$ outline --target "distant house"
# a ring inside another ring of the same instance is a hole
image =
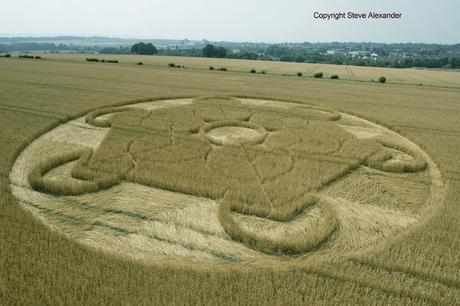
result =
[[[369,52],[367,51],[351,51],[347,53],[349,54],[347,55],[351,55],[349,56],[353,57],[365,56],[369,55]]]
[[[327,50],[325,54],[328,55],[345,55],[346,53],[346,51],[341,49],[330,49],[332,50]]]

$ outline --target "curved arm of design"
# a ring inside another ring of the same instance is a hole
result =
[[[62,195],[76,195],[94,192],[109,188],[119,183],[121,179],[119,175],[108,175],[95,179],[86,181],[74,179],[70,175],[68,179],[60,180],[53,180],[45,177],[45,174],[53,169],[73,161],[87,159],[92,155],[92,150],[88,149],[81,149],[66,153],[58,156],[54,156],[36,165],[31,171],[28,176],[29,184],[36,190],[48,193]]]
[[[236,208],[239,204],[225,199],[220,203],[218,215],[219,220],[224,229],[232,238],[245,244],[252,248],[269,254],[284,255],[292,255],[305,253],[315,248],[328,239],[335,229],[337,222],[335,212],[328,203],[323,200],[308,203],[302,207],[297,207],[291,211],[292,218],[287,219],[287,215],[272,216],[261,216],[266,214],[266,212],[261,214],[256,210],[251,213],[240,211]],[[275,235],[266,233],[264,229],[268,229],[277,233]],[[317,212],[305,211],[307,208],[313,208],[313,205]],[[285,221],[273,221],[277,219],[280,220],[285,217]],[[269,223],[265,227],[264,223]]]
[[[412,172],[418,172],[423,170],[427,167],[427,163],[422,154],[410,148],[394,143],[384,140],[377,140],[383,145],[383,149],[372,155],[368,158],[366,164],[367,166],[381,171],[397,173]],[[397,156],[398,151],[410,157],[412,159],[398,159]]]
[[[111,108],[107,108],[95,110],[87,114],[85,118],[86,123],[98,127],[102,127],[104,128],[111,127],[112,124],[114,119],[113,116],[112,116],[108,118],[98,118],[98,117],[114,113],[117,113],[129,111],[136,110],[136,108],[130,107],[109,107]]]
[[[325,119],[331,121],[336,121],[342,118],[339,112],[333,109],[327,107],[312,105],[302,105],[300,106],[294,107],[293,110],[297,113],[303,114],[302,113],[302,111],[315,111],[325,116]],[[308,117],[308,112],[307,115]]]

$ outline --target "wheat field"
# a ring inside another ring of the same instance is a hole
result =
[[[119,65],[132,66],[142,61],[144,69],[152,68],[157,69],[161,68],[166,69],[208,70],[211,65],[216,69],[222,67],[233,73],[250,73],[250,69],[255,69],[257,73],[262,73],[265,75],[271,75],[291,77],[295,77],[298,72],[302,73],[304,78],[311,78],[315,73],[320,72],[324,73],[324,78],[329,78],[333,75],[336,75],[343,80],[369,82],[377,82],[380,76],[385,76],[388,83],[401,84],[408,84],[420,86],[454,87],[456,88],[460,87],[460,76],[458,71],[419,69],[413,69],[409,68],[405,69],[374,67],[322,64],[302,63],[293,63],[274,61],[264,61],[204,58],[194,57],[158,56],[126,55],[96,55],[92,54],[89,56],[100,59],[119,60]],[[85,54],[58,54],[36,53],[38,55],[49,61],[54,61],[74,63],[79,63],[84,62],[89,55]],[[185,68],[171,68],[168,66],[171,62]],[[99,63],[88,63],[88,65],[108,65]],[[215,74],[221,74],[226,72],[214,71]]]
[[[142,57],[146,65],[135,66],[138,56],[120,57],[120,64],[108,65],[86,63],[83,55],[51,55],[45,60],[0,59],[1,156],[0,161],[0,299],[4,305],[43,304],[100,304],[183,305],[418,304],[454,305],[460,301],[459,221],[460,167],[458,160],[460,132],[458,75],[454,73],[397,70],[385,71],[390,83],[380,84],[362,81],[384,73],[378,69],[332,66],[328,69],[351,69],[355,76],[345,80],[322,80],[281,76],[299,68],[285,63],[195,59]],[[270,70],[263,65],[274,64],[272,75],[241,73],[252,68]],[[187,66],[183,69],[168,69],[162,64],[171,61]],[[209,65],[229,67],[228,73],[206,70]],[[430,86],[418,86],[423,78]]]

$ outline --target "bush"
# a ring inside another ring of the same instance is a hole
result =
[[[137,65],[143,65],[143,62],[138,62]]]
[[[19,55],[19,58],[21,58],[34,59],[34,56],[28,55]]]
[[[6,54],[2,57],[9,58],[12,56],[10,54]]]
[[[339,76],[337,75],[333,75],[329,78],[334,79],[339,79]]]
[[[227,68],[223,67],[221,67],[217,70],[222,71],[227,71]]]
[[[259,73],[264,74],[266,74],[266,72],[267,71],[263,70]]]
[[[256,73],[256,69],[252,69],[251,68],[250,73]]]
[[[40,56],[35,56],[35,59],[42,59],[42,57]]]
[[[214,70],[216,69],[212,66],[209,66],[209,70]]]
[[[177,66],[173,63],[169,63],[168,66],[173,68]]]
[[[297,72],[297,76],[300,77],[304,74],[301,72]]]
[[[386,77],[382,76],[380,77],[379,77],[378,81],[381,83],[385,83],[386,81]]]
[[[323,77],[323,73],[322,72],[318,72],[314,74],[313,77],[316,78],[322,78]]]
[[[91,62],[99,62],[106,63],[104,62],[111,63],[119,63],[119,61],[117,60],[112,60],[102,59],[100,60],[96,58],[86,58],[86,61]]]

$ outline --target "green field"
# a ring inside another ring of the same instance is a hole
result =
[[[378,304],[457,304],[460,299],[460,209],[458,203],[460,195],[460,72],[394,69],[176,57],[43,54],[44,60],[0,58],[0,147],[0,305],[42,304],[199,305]],[[86,62],[87,56],[120,60],[118,64]],[[302,228],[303,210],[315,218]],[[228,72],[210,71],[208,66],[226,67]],[[324,72],[325,79],[310,78],[313,72]],[[386,75],[386,85],[370,81]],[[72,170],[72,182],[61,178]],[[339,74],[340,80],[327,79],[331,74]],[[138,225],[150,218],[142,232]],[[170,62],[186,68],[168,68]],[[252,68],[267,74],[250,74]],[[363,205],[343,208],[351,202]],[[81,134],[70,133],[78,128]]]

